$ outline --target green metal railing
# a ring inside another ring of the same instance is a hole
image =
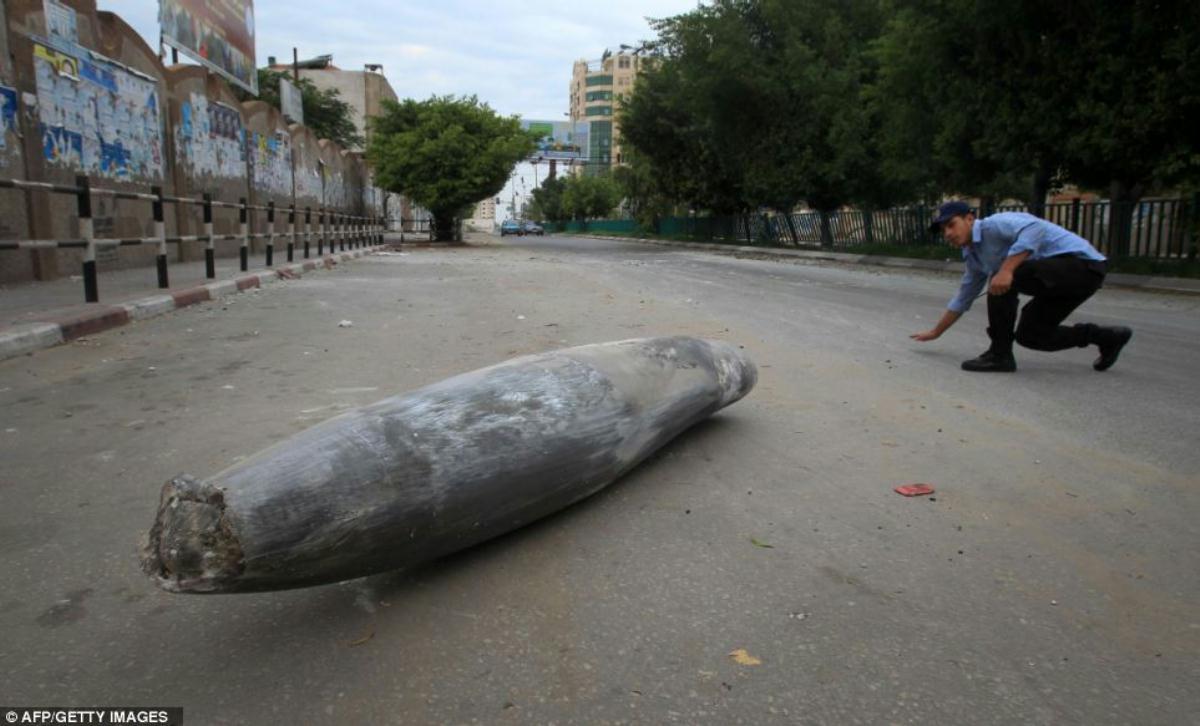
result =
[[[807,247],[851,250],[869,245],[940,245],[940,238],[928,229],[934,210],[924,205],[875,211],[843,210],[828,212],[801,212],[788,215],[760,212],[731,216],[662,217],[650,228],[643,228],[631,219],[610,219],[547,224],[547,231],[568,232],[609,232],[621,234],[641,233],[738,244]],[[1039,215],[1091,241],[1105,256],[1166,260],[1195,260],[1200,252],[1200,194],[1189,198],[1151,199],[1130,203],[1070,201],[1045,205]],[[1003,206],[982,210],[980,216],[1003,211],[1031,211],[1023,206]]]

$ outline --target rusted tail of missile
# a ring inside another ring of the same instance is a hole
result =
[[[243,551],[228,521],[223,493],[219,488],[186,476],[179,476],[166,483],[161,492],[159,508],[153,526],[141,543],[141,567],[161,588],[175,592],[216,592],[222,590],[221,583],[237,579],[243,569]]]

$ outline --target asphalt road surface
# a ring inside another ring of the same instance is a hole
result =
[[[1102,290],[1074,319],[1132,325],[1136,336],[1111,372],[1092,372],[1093,349],[1048,354],[1019,350],[1016,375],[964,374],[957,365],[986,348],[984,305],[978,305],[938,342],[915,344],[907,335],[931,327],[957,283],[946,275],[759,260],[603,241],[551,237],[377,256],[0,364],[0,705],[183,705],[188,724],[243,723],[1194,724],[1200,700],[1200,298]],[[533,526],[425,567],[330,586],[256,595],[184,596],[159,592],[137,567],[137,542],[152,522],[161,485],[179,472],[205,476],[343,410],[521,354],[592,342],[679,333],[744,344],[761,369],[751,396],[685,434],[611,488]],[[892,487],[917,481],[935,486],[933,497],[900,498]]]

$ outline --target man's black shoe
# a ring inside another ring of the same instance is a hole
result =
[[[1016,366],[1015,357],[1011,354],[997,354],[990,350],[975,358],[963,362],[961,368],[966,371],[977,372],[1016,372]]]
[[[1102,333],[1098,342],[1100,356],[1093,362],[1093,368],[1097,371],[1103,371],[1109,369],[1116,361],[1121,351],[1131,338],[1134,331],[1127,327],[1120,326],[1105,329]]]

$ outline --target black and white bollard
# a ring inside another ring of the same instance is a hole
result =
[[[98,283],[96,263],[96,247],[94,239],[94,227],[92,215],[90,183],[86,176],[81,175],[76,177],[77,197],[77,213],[81,238],[86,242],[83,265],[83,276],[85,292],[85,301],[89,303],[98,302]]]

